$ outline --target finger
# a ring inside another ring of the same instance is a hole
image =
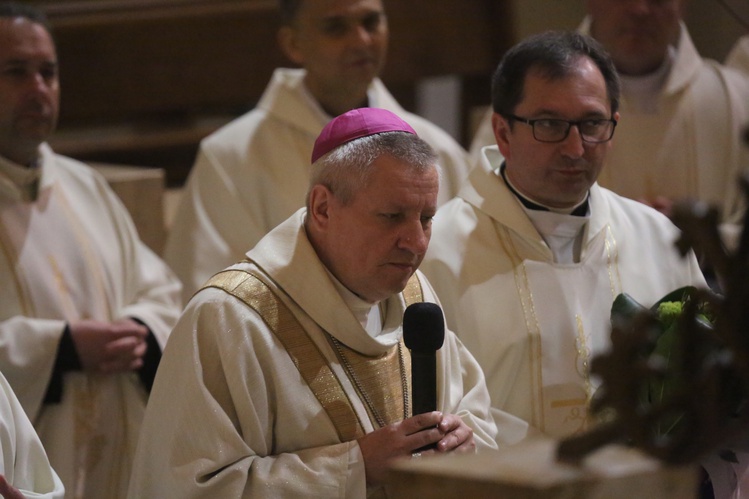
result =
[[[148,328],[137,322],[127,319],[114,322],[111,325],[112,332],[118,336],[136,336],[144,339],[148,334]]]
[[[147,342],[143,341],[142,341],[134,348],[133,352],[137,358],[142,358],[145,354],[147,350],[148,346]]]
[[[437,450],[440,452],[449,452],[460,448],[466,444],[469,449],[473,441],[473,430],[465,424],[463,424],[446,435],[437,443]]]
[[[410,435],[406,437],[407,447],[411,452],[418,451],[423,454],[428,453],[435,453],[434,449],[443,437],[442,433],[437,428],[433,426],[418,432]]]
[[[104,350],[106,359],[124,356],[131,358],[136,357],[136,351],[141,347],[146,346],[145,342],[140,338],[132,336],[128,336],[110,341],[106,345]]]
[[[451,414],[447,414],[439,421],[438,427],[443,434],[447,434],[454,430],[458,428],[463,424],[463,420],[459,417]]]
[[[440,422],[442,418],[442,413],[438,411],[434,411],[432,412],[420,414],[407,419],[402,422],[402,427],[406,435],[417,433],[427,428],[436,427]]]

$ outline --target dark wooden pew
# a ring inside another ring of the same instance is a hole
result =
[[[199,139],[255,105],[276,66],[289,65],[275,42],[278,19],[275,0],[59,0],[31,2],[45,10],[53,27],[61,63],[62,98],[60,128],[51,144],[60,152],[83,160],[164,167],[168,185],[181,185],[190,169]],[[389,55],[383,80],[407,109],[414,109],[414,85],[423,78],[456,73],[463,79],[464,108],[489,101],[489,75],[511,39],[506,3],[492,0],[385,0],[391,35]]]

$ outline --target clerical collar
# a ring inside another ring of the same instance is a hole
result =
[[[371,337],[375,338],[383,332],[384,319],[386,315],[386,300],[374,304],[366,301],[355,294],[344,285],[326,268],[326,270],[339,294],[349,309],[353,314],[357,320]]]
[[[505,174],[506,164],[504,161],[500,166],[499,173],[509,189],[518,199],[524,207],[530,210],[543,211],[548,211],[563,214],[583,217],[587,215],[589,211],[588,195],[579,203],[569,208],[560,209],[546,206],[530,199],[526,196],[522,194],[515,188]]]
[[[652,114],[658,112],[658,104],[662,90],[667,80],[676,57],[676,48],[669,45],[666,57],[661,65],[657,69],[650,73],[645,75],[631,76],[620,74],[620,78],[622,89],[622,93],[633,108],[640,112]]]
[[[0,181],[4,190],[15,191],[15,197],[26,202],[35,200],[38,194],[39,183],[41,176],[41,158],[39,158],[31,164],[26,166],[16,163],[4,157],[0,156]]]

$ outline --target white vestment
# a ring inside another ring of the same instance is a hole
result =
[[[623,91],[619,109],[621,116],[615,131],[611,150],[598,180],[601,185],[631,199],[651,199],[658,194],[675,200],[690,199],[703,201],[714,205],[720,210],[725,222],[736,223],[743,212],[744,203],[736,181],[740,173],[749,171],[749,149],[741,138],[742,131],[749,122],[749,78],[739,72],[699,56],[683,23],[673,67],[661,91],[655,113],[638,110]],[[496,144],[491,127],[491,111],[482,120],[471,146],[471,159],[479,158],[481,147]],[[581,32],[588,34],[588,20],[581,26]]]
[[[162,347],[180,312],[180,284],[164,263],[140,241],[129,214],[103,178],[87,166],[54,153],[43,144],[39,169],[30,170],[0,158],[0,274],[4,285],[0,286],[0,367],[37,430],[52,463],[66,487],[68,497],[122,497],[125,493],[138,432],[147,397],[137,374],[97,375],[73,371],[64,374],[62,401],[54,404],[43,404],[66,322],[83,319],[110,321],[128,317],[137,318],[148,326]],[[39,174],[38,197],[29,198],[19,178]]]
[[[440,208],[434,220],[432,240],[422,267],[442,300],[449,328],[456,332],[484,369],[494,409],[513,415],[527,425],[504,424],[502,414],[495,414],[501,442],[514,442],[524,437],[526,427],[553,437],[569,436],[589,427],[588,402],[597,385],[587,370],[591,357],[607,350],[610,344],[610,313],[612,302],[619,293],[625,292],[647,307],[671,291],[686,285],[706,285],[693,254],[681,259],[673,245],[678,231],[665,216],[643,205],[621,197],[594,184],[589,193],[590,218],[583,231],[579,263],[555,264],[551,251],[497,171],[499,154],[496,147],[484,148],[484,161],[475,167],[457,198]]]
[[[146,412],[129,493],[130,498],[161,497],[190,498],[243,497],[364,497],[367,492],[363,458],[356,440],[344,441],[282,343],[257,312],[222,290],[204,288],[192,298],[174,330],[165,351]],[[230,268],[257,271],[291,312],[332,369],[366,434],[374,429],[365,404],[338,358],[328,335],[365,356],[379,356],[396,346],[402,335],[402,320],[405,304],[402,293],[388,298],[381,334],[370,337],[348,307],[308,241],[303,225],[305,210],[301,209],[272,231],[246,256],[256,263],[242,262]],[[446,331],[444,346],[437,353],[437,410],[459,415],[473,430],[478,449],[494,448],[496,428],[489,411],[490,403],[482,372],[473,358],[451,331]],[[425,278],[420,274],[425,301],[436,302],[436,297]]]
[[[330,118],[304,87],[305,70],[277,69],[256,108],[203,140],[195,163],[185,187],[165,248],[165,259],[184,284],[183,295],[186,300],[213,274],[237,261],[268,232],[304,205],[309,179],[311,155],[315,140]],[[421,138],[437,151],[441,172],[439,204],[453,197],[468,174],[467,154],[452,137],[427,120],[406,111],[398,104],[379,79],[374,79],[368,93],[369,106],[391,110],[410,124]]]
[[[9,484],[18,489],[28,498],[60,499],[64,497],[64,486],[51,466],[44,449],[32,425],[4,376],[0,373],[0,474],[4,476]]]
[[[738,39],[730,51],[725,60],[725,65],[737,69],[746,73],[749,73],[749,35],[744,35]]]

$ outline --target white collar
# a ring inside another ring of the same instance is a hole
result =
[[[649,74],[636,76],[620,75],[622,87],[622,92],[630,105],[636,110],[644,113],[653,114],[658,111],[658,105],[661,93],[667,81],[672,67],[676,57],[676,50],[673,46],[669,46],[666,58],[662,64],[655,70]]]

